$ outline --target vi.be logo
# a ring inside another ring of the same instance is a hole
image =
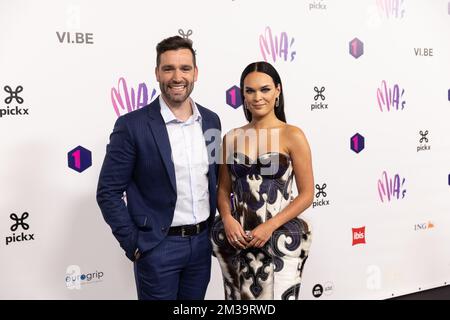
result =
[[[30,227],[29,223],[25,221],[29,216],[29,212],[24,212],[19,216],[15,213],[10,213],[10,219],[14,221],[10,228],[13,233],[6,237],[5,241],[7,246],[13,243],[16,243],[34,240],[35,233],[25,233],[22,231],[19,235],[17,231],[22,230],[27,231]]]

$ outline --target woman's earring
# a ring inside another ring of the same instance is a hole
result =
[[[279,98],[277,97],[275,101],[275,106],[276,108],[279,107]]]

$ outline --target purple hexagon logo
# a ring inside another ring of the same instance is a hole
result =
[[[227,104],[235,109],[241,106],[242,104],[242,100],[240,92],[240,88],[237,86],[233,86],[226,91],[226,102]]]
[[[364,49],[363,42],[358,39],[359,38],[355,38],[349,42],[349,52],[354,58],[358,58],[364,53]]]
[[[365,140],[363,136],[358,133],[356,133],[356,134],[352,136],[350,140],[350,144],[351,150],[352,150],[357,153],[358,153],[364,149],[365,147]]]
[[[68,152],[68,167],[80,173],[87,169],[88,168],[92,165],[92,158],[91,151],[88,150],[81,146],[77,146],[76,148]]]

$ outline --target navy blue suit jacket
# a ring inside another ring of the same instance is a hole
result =
[[[134,253],[137,248],[142,252],[152,249],[166,236],[173,219],[177,196],[174,166],[171,157],[171,149],[167,129],[160,112],[159,98],[157,98],[149,105],[120,117],[116,122],[108,144],[104,161],[100,174],[97,191],[97,201],[105,220],[111,228],[114,235],[130,260],[134,261]],[[220,134],[221,124],[217,114],[197,104],[198,109],[202,117],[202,126],[203,132],[209,129],[216,129],[219,134],[211,137],[205,136],[205,142],[207,147],[209,160],[209,170],[208,174],[210,203],[210,224],[213,220],[216,212],[216,201],[218,165],[217,160],[221,139]],[[123,197],[126,190],[126,203]]]

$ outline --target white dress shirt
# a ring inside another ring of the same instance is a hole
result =
[[[171,226],[176,226],[194,224],[207,220],[210,213],[208,183],[208,174],[209,166],[206,146],[202,129],[202,118],[195,103],[190,99],[193,114],[184,122],[176,118],[163,99],[160,95],[159,100],[161,108],[161,113],[167,129],[172,153],[172,160],[174,164],[177,192],[177,198],[174,216]]]

